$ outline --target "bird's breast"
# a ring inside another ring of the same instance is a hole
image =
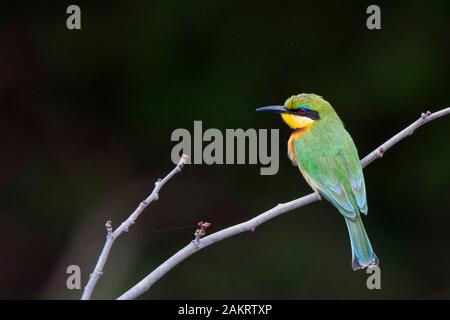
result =
[[[303,136],[311,127],[311,125],[309,125],[304,127],[295,129],[291,134],[289,139],[288,142],[288,154],[289,158],[295,166],[297,163],[297,157],[295,151],[295,142]]]

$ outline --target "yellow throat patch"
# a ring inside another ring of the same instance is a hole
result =
[[[295,165],[297,165],[295,150],[295,141],[303,135],[310,129],[314,122],[315,121],[307,117],[297,116],[299,115],[281,114],[283,121],[293,129],[294,129],[288,141],[288,155],[291,161]]]
[[[284,122],[293,129],[299,129],[310,126],[313,124],[314,120],[310,119],[310,118],[297,115],[288,114],[284,112],[281,116]]]

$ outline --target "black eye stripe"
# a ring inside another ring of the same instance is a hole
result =
[[[289,113],[296,115],[299,115],[310,118],[310,119],[315,120],[319,120],[320,118],[319,112],[317,112],[317,111],[304,108],[298,108],[300,109],[293,110]]]

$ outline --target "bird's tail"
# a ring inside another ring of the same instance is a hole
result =
[[[362,269],[372,265],[378,265],[379,261],[373,250],[369,239],[366,232],[360,215],[356,215],[356,217],[352,220],[348,218],[345,218],[349,234],[351,244],[352,252],[352,269],[355,270]]]

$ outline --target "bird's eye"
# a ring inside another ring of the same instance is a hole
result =
[[[307,112],[307,110],[303,108],[300,108],[299,107],[298,112],[300,115],[305,115]]]

